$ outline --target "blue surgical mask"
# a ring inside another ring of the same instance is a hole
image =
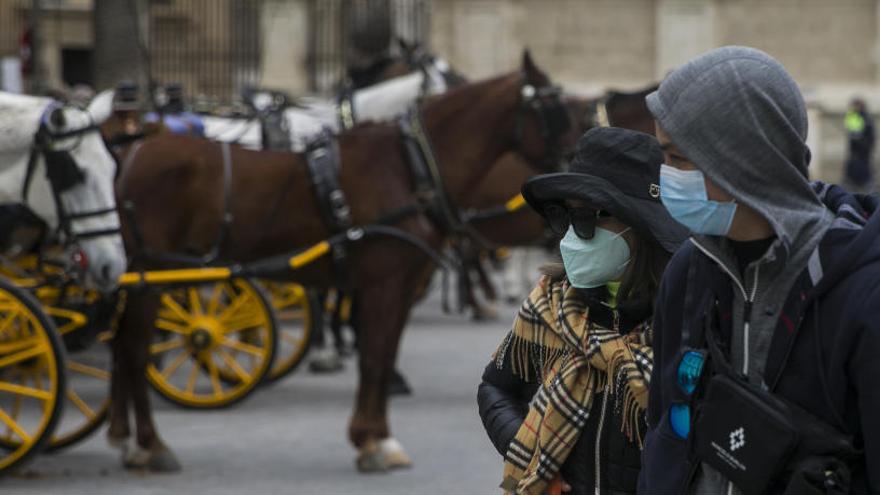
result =
[[[595,233],[592,239],[586,240],[577,236],[571,226],[560,242],[560,249],[566,273],[570,283],[576,288],[592,288],[604,286],[609,282],[618,280],[622,275],[630,259],[630,252],[628,244],[622,236],[629,229],[616,233],[600,227],[595,227]]]
[[[709,200],[705,184],[705,178],[702,172],[698,170],[681,170],[662,164],[660,172],[660,197],[663,204],[674,219],[695,233],[710,235],[725,236],[730,229],[736,210],[736,202],[721,202]]]

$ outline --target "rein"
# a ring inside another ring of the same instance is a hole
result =
[[[413,106],[398,122],[404,144],[405,153],[415,185],[415,192],[421,207],[450,237],[450,244],[458,262],[459,281],[466,279],[470,265],[466,260],[465,249],[475,244],[481,250],[494,250],[500,247],[477,231],[471,222],[477,218],[491,218],[511,213],[523,207],[525,202],[521,195],[517,195],[503,205],[480,212],[463,213],[451,199],[440,174],[438,163],[423,123],[418,106]],[[520,93],[522,98],[517,115],[514,144],[515,149],[521,149],[526,117],[531,111],[536,113],[546,150],[545,163],[559,163],[558,141],[567,130],[570,123],[567,113],[561,102],[561,89],[555,86],[549,86],[537,89],[529,84],[523,84]],[[444,276],[444,308],[448,308],[446,301],[447,280]]]

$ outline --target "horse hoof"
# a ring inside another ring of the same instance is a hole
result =
[[[412,460],[404,450],[400,442],[393,438],[390,437],[380,441],[379,448],[383,455],[385,464],[387,465],[388,469],[400,469],[412,467]]]
[[[382,450],[374,442],[370,442],[360,448],[356,461],[356,465],[359,472],[364,473],[383,473],[388,471],[389,467],[386,462],[386,458]]]
[[[145,469],[152,472],[161,473],[179,472],[182,468],[176,457],[171,451],[164,447],[161,447],[154,450],[145,449],[134,442],[123,449],[123,464],[125,468],[132,469]]]
[[[182,469],[181,465],[175,455],[169,450],[164,448],[152,454],[148,467],[151,472],[165,473],[180,472]]]
[[[474,310],[472,317],[473,321],[493,321],[499,319],[499,312],[497,308],[493,305],[486,305],[488,306],[479,307]]]
[[[150,451],[141,447],[136,442],[132,442],[122,448],[123,466],[129,469],[141,469],[146,468],[150,460],[151,455]]]
[[[309,363],[309,368],[312,373],[332,373],[340,371],[344,368],[342,361],[338,353],[333,348],[326,348],[318,351]]]
[[[122,451],[124,453],[128,448],[128,443],[129,437],[126,436],[122,437],[116,437],[108,435],[107,439],[108,445],[112,448]]]
[[[391,396],[411,396],[413,393],[412,389],[403,375],[395,370],[392,376],[389,384],[388,395]]]

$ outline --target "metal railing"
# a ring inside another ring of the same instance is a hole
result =
[[[9,56],[18,56],[20,53],[20,47],[21,37],[24,31],[26,24],[26,19],[30,3],[26,0],[0,0],[0,57]]]
[[[430,0],[309,0],[309,23],[310,29],[308,66],[311,90],[320,93],[329,94],[335,92],[346,75],[346,65],[352,59],[365,53],[393,49],[395,37],[401,37],[410,42],[416,42],[426,45],[429,39],[430,15]],[[360,50],[354,49],[353,44],[361,44]]]
[[[181,83],[189,99],[200,104],[216,105],[234,102],[244,87],[259,84],[261,75],[261,53],[262,35],[261,24],[262,0],[176,0],[172,2],[151,2],[149,10],[150,20],[149,47],[151,76],[158,84]]]

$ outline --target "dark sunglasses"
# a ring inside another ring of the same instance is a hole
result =
[[[583,239],[588,240],[594,237],[597,221],[602,218],[607,218],[612,216],[609,212],[589,207],[567,207],[561,204],[553,203],[546,206],[543,211],[544,215],[552,231],[557,235],[564,235],[571,224],[576,235]]]

